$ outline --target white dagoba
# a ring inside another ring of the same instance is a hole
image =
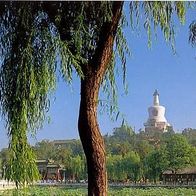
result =
[[[154,97],[153,102],[153,106],[149,107],[148,110],[149,115],[148,119],[146,123],[144,123],[145,128],[145,132],[154,131],[158,131],[167,132],[167,129],[172,126],[167,122],[167,121],[165,117],[165,107],[161,106],[159,103],[159,94],[157,90],[156,89],[153,95]]]

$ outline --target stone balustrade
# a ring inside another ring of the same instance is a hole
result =
[[[16,187],[14,182],[9,182],[5,180],[0,180],[0,190],[12,189]]]

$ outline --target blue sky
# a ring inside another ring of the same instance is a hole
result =
[[[160,104],[166,107],[166,117],[169,123],[171,123],[176,131],[178,131],[188,127],[196,128],[196,48],[192,48],[188,42],[188,26],[196,17],[195,10],[187,13],[185,26],[181,26],[177,22],[176,31],[176,47],[177,55],[173,54],[170,46],[165,42],[162,34],[158,30],[157,35],[158,39],[152,38],[152,47],[149,49],[147,45],[147,36],[142,26],[139,32],[140,33],[131,31],[131,29],[126,29],[125,33],[130,49],[132,53],[131,57],[127,58],[127,69],[128,95],[125,96],[122,87],[122,78],[117,76],[117,82],[119,91],[119,105],[120,111],[124,114],[129,125],[135,128],[136,132],[139,128],[143,128],[143,124],[148,118],[147,108],[152,105],[153,96],[152,95],[155,89],[158,89],[160,96]],[[49,114],[51,120],[50,124],[44,123],[44,128],[37,132],[36,139],[30,138],[30,142],[34,143],[43,139],[48,139],[52,140],[57,139],[64,139],[79,138],[77,130],[77,123],[79,107],[79,79],[76,76],[71,87],[60,80],[57,85],[57,89],[51,101],[51,106]],[[99,115],[99,124],[103,135],[107,133],[111,134],[114,127],[120,126],[121,120],[114,122],[110,120],[109,116],[105,115]],[[8,141],[2,118],[0,124],[0,148],[7,146]]]

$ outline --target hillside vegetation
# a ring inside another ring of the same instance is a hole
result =
[[[176,133],[172,130],[166,133],[154,132],[152,131],[150,135],[142,131],[135,133],[131,127],[122,126],[113,129],[113,134],[104,136],[107,154],[107,164],[108,178],[110,182],[131,182],[135,183],[140,182],[146,182],[150,181],[156,183],[162,180],[161,177],[162,172],[168,169],[175,171],[179,169],[192,166],[196,166],[196,129],[187,128],[182,131],[182,133]],[[33,148],[38,159],[52,159],[57,163],[61,164],[66,171],[68,178],[67,180],[76,181],[87,179],[85,159],[80,140],[72,139],[74,140],[65,140],[59,144],[58,140],[54,141],[44,140],[37,143]],[[1,167],[6,164],[9,154],[6,148],[0,151]]]

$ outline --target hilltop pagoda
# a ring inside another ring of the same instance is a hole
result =
[[[145,132],[150,132],[155,131],[166,132],[172,127],[167,121],[165,117],[165,107],[160,105],[159,100],[159,94],[157,90],[156,89],[153,95],[153,106],[149,107],[148,110],[149,115],[148,119],[146,123],[144,123],[145,128]]]

